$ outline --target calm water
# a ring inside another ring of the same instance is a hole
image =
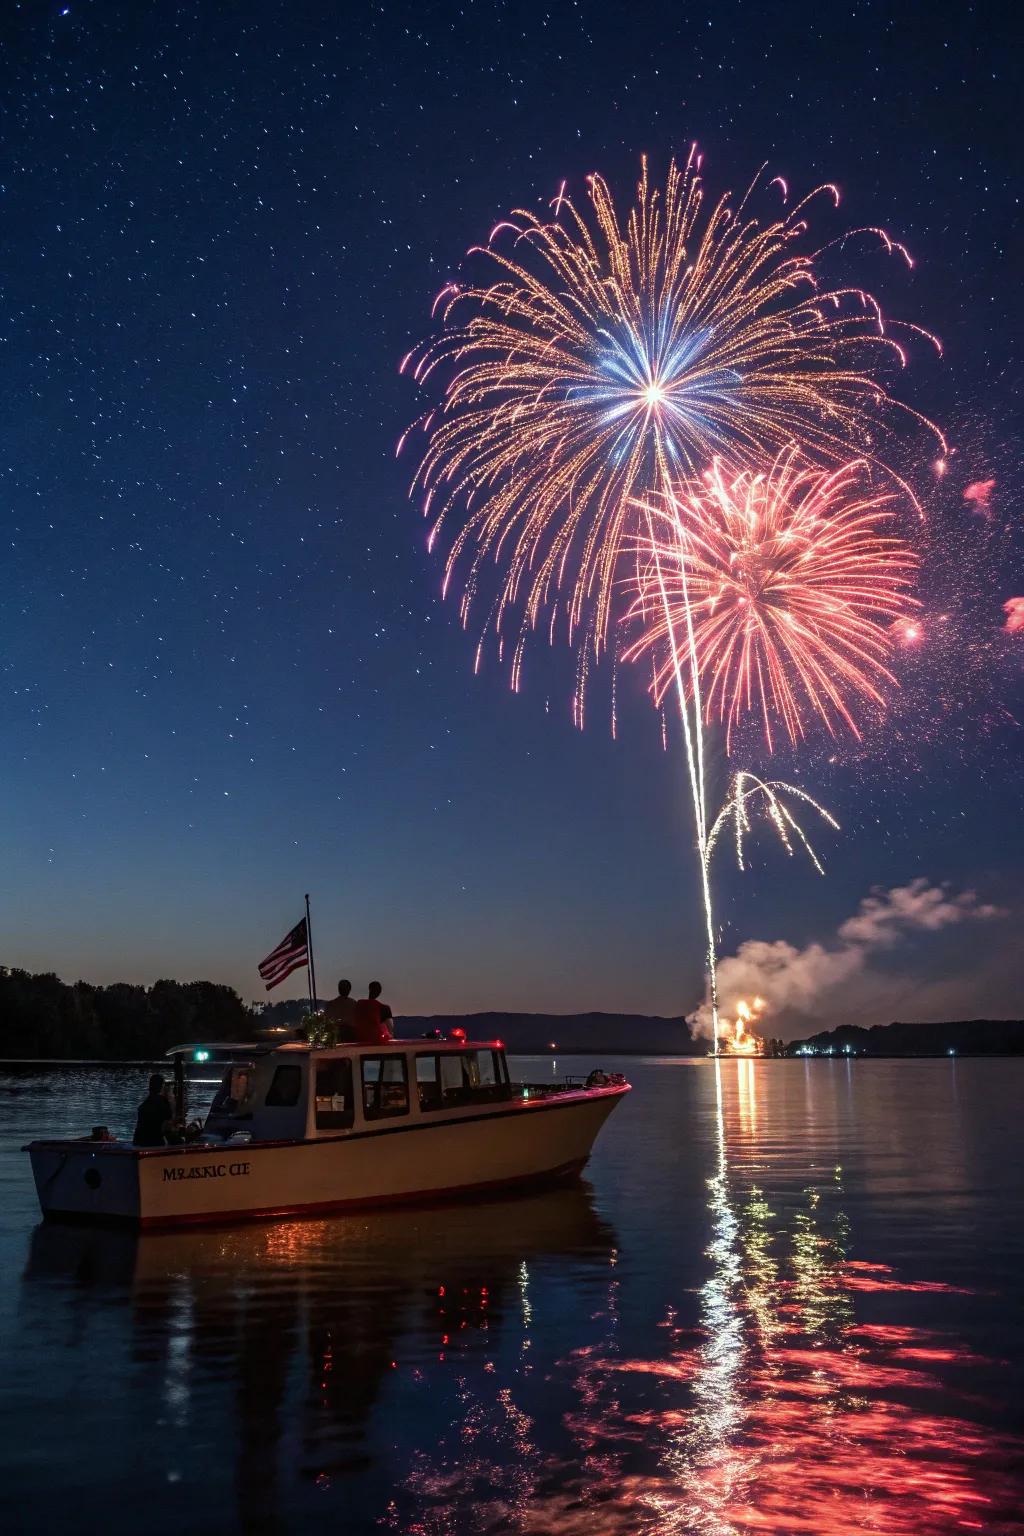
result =
[[[203,1532],[561,1533],[612,1536],[664,1533],[927,1536],[956,1532],[1024,1533],[1024,1284],[1020,1117],[1024,1062],[980,1062],[664,1062],[620,1062],[635,1090],[608,1123],[582,1186],[541,1196],[469,1206],[147,1237],[40,1225],[23,1140],[129,1120],[144,1076],[88,1072],[0,1078],[0,1454],[5,1530]]]

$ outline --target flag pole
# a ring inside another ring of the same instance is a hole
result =
[[[315,1014],[316,1008],[316,984],[310,913],[310,896],[306,892],[305,897],[307,934],[308,957],[307,977],[309,988],[310,1012]]]

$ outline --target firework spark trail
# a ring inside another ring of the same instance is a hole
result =
[[[521,210],[496,227],[480,256],[497,269],[493,282],[447,283],[435,302],[441,330],[402,360],[422,386],[442,377],[441,400],[417,421],[426,438],[411,490],[433,521],[431,544],[456,517],[459,521],[447,558],[446,590],[463,555],[469,560],[459,611],[467,626],[489,565],[502,569],[481,638],[492,630],[502,651],[506,616],[519,609],[518,633],[509,646],[513,687],[519,686],[525,640],[547,611],[551,638],[562,628],[578,647],[577,718],[582,718],[586,672],[609,643],[620,560],[636,529],[636,499],[703,470],[716,457],[765,459],[797,439],[823,462],[836,464],[881,438],[897,416],[925,424],[946,451],[939,429],[887,392],[875,368],[882,356],[907,361],[893,328],[926,335],[919,327],[885,319],[877,300],[861,288],[829,286],[821,271],[822,249],[807,249],[808,207],[821,193],[837,200],[834,187],[819,187],[781,216],[759,220],[750,210],[756,194],[767,193],[760,172],[741,199],[707,200],[694,147],[684,167],[672,162],[663,186],[652,185],[644,162],[635,200],[623,220],[602,177],[592,175],[582,210],[560,189],[552,221]],[[864,230],[891,252],[906,253],[882,231]],[[872,459],[896,484],[905,482],[871,449]]]
[[[871,487],[867,461],[854,460],[829,471],[810,466],[792,444],[779,454],[766,472],[730,471],[718,460],[700,483],[684,485],[645,505],[650,537],[638,545],[634,601],[629,615],[645,626],[624,655],[626,660],[654,653],[653,694],[659,703],[676,676],[678,657],[668,617],[685,615],[695,634],[688,692],[697,676],[704,678],[707,715],[726,724],[727,751],[734,726],[750,711],[761,712],[769,750],[773,746],[772,721],[779,719],[793,743],[804,734],[807,708],[820,717],[832,734],[840,723],[858,735],[852,704],[857,696],[881,704],[880,684],[896,681],[885,664],[897,630],[917,607],[908,591],[917,562],[907,543],[887,528],[895,516],[894,496]]]
[[[794,838],[798,840],[817,872],[824,875],[824,868],[804,830],[782,797],[788,795],[808,805],[833,829],[839,830],[839,823],[826,808],[800,787],[778,780],[765,781],[744,769],[733,776],[727,797],[707,837],[707,857],[709,862],[720,835],[731,820],[733,825],[737,863],[740,870],[744,869],[744,841],[752,826],[750,813],[753,803],[759,801],[766,817],[774,827],[787,854],[794,854]]]

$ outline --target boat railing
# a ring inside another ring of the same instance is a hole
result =
[[[520,1091],[523,1097],[542,1098],[569,1092],[578,1092],[598,1087],[617,1086],[626,1081],[621,1073],[611,1072],[598,1068],[587,1074],[565,1074],[557,1078],[553,1078],[541,1083],[521,1081],[513,1085],[514,1090]]]
[[[573,1091],[579,1091],[586,1087],[586,1078],[575,1074],[540,1082],[519,1081],[513,1084],[513,1094],[518,1094],[525,1098],[546,1098]]]

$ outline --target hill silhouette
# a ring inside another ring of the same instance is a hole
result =
[[[519,1013],[494,1011],[464,1015],[404,1016],[396,1018],[396,1033],[416,1038],[436,1028],[447,1034],[454,1027],[464,1029],[468,1038],[501,1040],[511,1054],[551,1053],[552,1041],[561,1053],[586,1053],[702,1055],[708,1051],[708,1041],[693,1037],[685,1018],[594,1012],[566,1015]]]

